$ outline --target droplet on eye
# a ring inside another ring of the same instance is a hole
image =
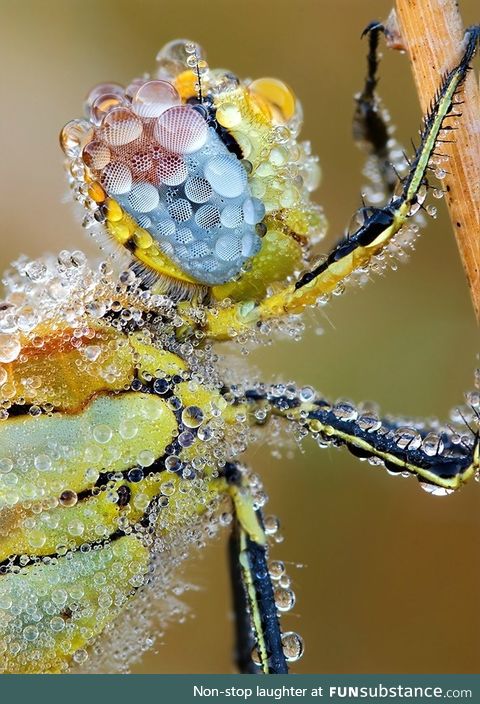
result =
[[[241,255],[242,247],[241,241],[235,235],[225,235],[218,239],[215,246],[215,255],[220,259],[224,261],[232,261],[236,259]]]
[[[246,233],[242,238],[242,257],[249,258],[257,253],[260,247],[260,243],[259,238],[255,235],[251,233]]]
[[[198,59],[205,59],[205,54],[203,50],[199,45],[194,43],[189,40],[181,39],[168,42],[158,53],[156,59],[158,67],[158,76],[175,76],[185,70],[187,66],[187,58],[191,52],[190,50],[193,46],[193,51]]]
[[[209,182],[216,193],[221,196],[231,198],[240,196],[243,192],[247,183],[247,175],[237,158],[224,154],[212,158],[206,164],[204,168],[204,173],[205,177]]]
[[[228,129],[235,127],[242,121],[242,116],[240,111],[238,107],[231,103],[225,103],[219,107],[216,113],[216,118],[219,124],[220,124]]]
[[[125,104],[125,100],[123,96],[115,93],[107,93],[98,96],[95,100],[90,108],[90,121],[97,126],[101,124],[106,115],[112,110],[122,106]]]
[[[180,105],[180,97],[175,89],[170,83],[160,80],[153,80],[145,83],[138,89],[132,100],[132,107],[135,113],[140,116],[146,118],[151,118],[158,117],[168,109],[176,105]]]
[[[185,185],[185,196],[191,201],[195,203],[204,203],[212,196],[212,188],[207,180],[197,176],[193,176],[188,179]]]
[[[84,119],[74,119],[67,123],[62,130],[60,137],[60,145],[67,157],[74,158],[78,157],[82,148],[88,141],[92,137],[93,133],[92,125]]]
[[[169,151],[181,154],[191,153],[200,149],[205,144],[208,134],[207,124],[200,114],[190,106],[186,105],[179,105],[171,108],[167,110],[158,118],[154,128],[154,137],[163,147]]]
[[[103,169],[111,160],[111,152],[108,146],[104,143],[95,139],[84,147],[82,154],[82,158],[85,164],[90,168],[97,170]]]
[[[252,82],[249,87],[249,92],[266,102],[271,109],[277,122],[287,122],[294,116],[296,108],[296,103],[294,95],[288,86],[280,80],[272,78],[261,78]]]
[[[221,218],[221,223],[224,227],[232,229],[238,226],[242,223],[243,219],[243,214],[242,209],[239,205],[235,205],[231,204],[224,207],[221,213],[220,220]]]
[[[103,169],[101,177],[101,182],[109,194],[121,194],[128,193],[132,186],[132,177],[130,169],[124,164],[120,162],[111,162]]]
[[[186,245],[192,242],[194,238],[192,233],[189,228],[180,228],[175,232],[174,237],[175,241],[182,245]]]
[[[122,146],[130,143],[137,139],[142,135],[143,129],[141,120],[130,110],[122,107],[118,107],[111,110],[105,117],[102,122],[101,128],[104,139],[109,144],[115,146]]]
[[[135,211],[142,212],[149,212],[155,209],[159,203],[159,191],[151,184],[142,182],[134,185],[128,196],[128,201],[130,205]]]
[[[90,110],[97,99],[102,96],[109,95],[115,95],[119,97],[124,97],[124,88],[120,84],[112,82],[104,82],[106,83],[101,83],[94,86],[87,96],[84,103],[85,113],[90,118]]]
[[[145,79],[141,78],[134,78],[125,89],[125,95],[128,100],[132,101],[140,87],[145,84]]]
[[[208,230],[212,228],[217,227],[220,223],[220,214],[216,206],[212,204],[206,204],[198,209],[195,216],[195,221],[197,225],[203,229]]]
[[[174,236],[176,232],[176,227],[174,222],[168,217],[165,217],[154,223],[154,228],[156,236],[161,239]]]
[[[168,208],[169,213],[172,219],[177,222],[184,222],[188,220],[192,215],[192,209],[189,200],[179,198],[174,201]]]
[[[195,258],[205,257],[210,253],[210,249],[207,243],[203,241],[196,241],[189,247],[189,251],[190,257]]]
[[[259,199],[255,198],[247,198],[243,204],[243,215],[244,219],[247,224],[254,225],[262,221],[265,215],[265,207],[263,203]]]

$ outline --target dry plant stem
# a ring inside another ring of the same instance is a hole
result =
[[[480,323],[480,91],[475,74],[472,70],[466,78],[463,96],[456,99],[465,101],[458,109],[462,114],[458,130],[453,133],[454,144],[440,144],[438,150],[450,156],[446,164],[447,176],[442,182],[457,243],[466,274],[477,319]],[[397,25],[401,43],[409,55],[422,111],[426,113],[443,75],[455,65],[461,54],[465,30],[456,0],[396,0],[396,16],[390,17],[389,24]]]

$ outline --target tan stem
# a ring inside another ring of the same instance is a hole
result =
[[[465,81],[464,95],[461,99],[465,101],[458,109],[462,114],[458,130],[454,132],[454,144],[440,144],[440,151],[450,156],[446,169],[450,172],[442,183],[447,192],[446,199],[457,243],[466,274],[477,319],[480,323],[480,90],[473,70]],[[396,37],[395,45],[404,47],[409,55],[422,111],[426,113],[443,75],[457,63],[461,55],[465,30],[456,0],[396,0],[396,18],[390,18],[397,26],[400,37]]]

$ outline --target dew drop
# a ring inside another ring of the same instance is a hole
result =
[[[185,408],[182,412],[181,418],[184,425],[189,428],[195,428],[199,427],[202,423],[204,419],[204,414],[201,408],[192,405]]]
[[[0,362],[5,363],[13,362],[19,356],[21,349],[20,339],[16,334],[12,334],[0,333]]]
[[[177,472],[181,469],[182,465],[181,459],[175,455],[171,455],[165,459],[165,467],[168,471],[173,472]]]
[[[138,464],[142,467],[149,467],[154,463],[156,458],[154,453],[150,450],[143,450],[138,454],[137,458]]]
[[[59,498],[59,502],[62,506],[67,507],[71,507],[75,505],[78,501],[78,497],[76,492],[71,490],[66,490],[62,492]]]
[[[107,444],[111,440],[113,435],[112,430],[108,425],[104,424],[100,424],[95,426],[93,430],[93,436],[96,442],[100,444]]]
[[[422,439],[420,434],[415,429],[407,427],[402,427],[395,430],[393,437],[394,441],[398,448],[402,449],[413,450],[418,449],[422,443]]]
[[[44,454],[40,454],[35,457],[34,461],[34,465],[37,470],[43,472],[52,470],[52,462],[49,456]]]
[[[444,448],[444,444],[440,436],[434,433],[429,433],[423,440],[422,445],[422,449],[425,454],[431,457],[438,455],[442,453]]]
[[[287,612],[293,608],[295,604],[295,595],[293,591],[289,589],[279,587],[274,590],[274,594],[275,604],[279,612]]]
[[[332,411],[335,417],[341,420],[345,421],[349,421],[356,420],[358,416],[358,412],[356,408],[351,404],[347,402],[338,402],[333,406]]]
[[[305,386],[300,389],[299,397],[301,402],[305,403],[309,403],[314,401],[316,396],[315,390],[310,386]]]
[[[303,639],[295,632],[291,631],[282,634],[282,645],[285,657],[288,662],[294,662],[299,660],[302,656],[304,652],[304,646]]]
[[[39,632],[36,626],[30,625],[23,629],[23,638],[28,642],[32,642],[34,641],[38,638]]]
[[[361,430],[368,432],[374,432],[380,429],[382,424],[381,421],[377,415],[373,413],[364,413],[357,419],[357,424]]]
[[[279,580],[285,573],[285,566],[283,562],[278,560],[276,561],[272,561],[269,566],[269,574],[273,580]]]
[[[81,664],[85,662],[88,658],[88,654],[86,650],[82,649],[78,649],[74,652],[73,656],[73,660],[78,664]]]
[[[434,496],[441,496],[439,497],[447,496],[453,493],[455,491],[449,488],[441,487],[425,482],[420,482],[421,488],[428,493]]]

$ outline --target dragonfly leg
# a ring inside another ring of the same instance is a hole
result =
[[[342,238],[321,261],[312,264],[308,270],[294,281],[260,301],[243,301],[207,313],[204,328],[206,335],[214,339],[229,339],[258,326],[264,321],[302,312],[306,306],[313,305],[323,298],[328,297],[355,272],[369,267],[374,258],[383,252],[406,227],[410,218],[415,215],[426,197],[427,185],[427,173],[431,166],[431,159],[444,132],[451,127],[444,122],[455,114],[455,98],[466,76],[480,38],[480,28],[470,28],[464,53],[458,64],[443,79],[433,100],[431,109],[425,117],[420,143],[410,164],[408,173],[402,181],[400,194],[392,196],[384,206],[363,208],[361,224]]]
[[[468,418],[461,412],[464,427],[441,426],[437,424],[430,426],[424,422],[408,422],[403,419],[381,418],[374,413],[361,411],[349,403],[341,402],[332,404],[312,394],[312,400],[305,401],[294,387],[276,386],[257,385],[258,387],[241,391],[241,397],[250,409],[251,425],[258,423],[258,412],[261,408],[262,422],[268,422],[268,418],[275,416],[295,424],[316,439],[321,446],[343,446],[360,459],[370,460],[372,464],[384,465],[389,472],[413,475],[421,482],[425,489],[434,493],[449,493],[459,488],[480,472],[480,415],[475,407],[468,411],[472,417]]]
[[[372,202],[384,201],[392,196],[398,181],[396,166],[398,146],[392,138],[388,114],[382,105],[377,93],[379,57],[378,46],[380,36],[385,30],[382,24],[378,22],[372,22],[367,26],[362,35],[368,37],[367,71],[363,88],[355,97],[355,109],[352,128],[354,139],[358,147],[368,155],[367,163],[364,172],[368,177],[374,189],[368,199]]]
[[[234,524],[229,549],[236,631],[236,659],[240,672],[244,674],[261,671],[265,674],[288,674],[288,667],[283,650],[281,630],[274,595],[274,591],[268,567],[268,547],[264,530],[261,510],[255,507],[253,499],[241,469],[236,464],[229,464],[226,473],[234,510]],[[256,648],[259,666],[252,661],[252,652]]]

